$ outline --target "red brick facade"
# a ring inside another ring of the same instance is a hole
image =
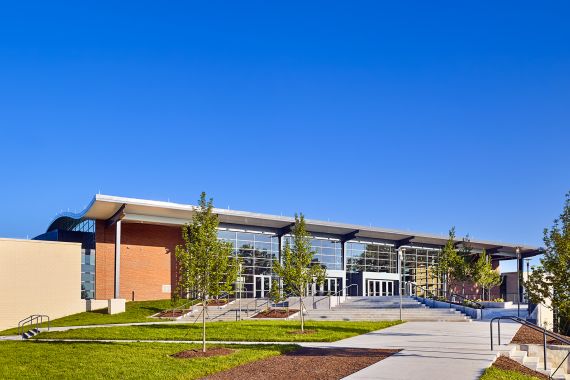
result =
[[[143,300],[167,299],[171,296],[170,292],[163,292],[163,285],[171,285],[173,290],[175,286],[175,257],[174,252],[176,245],[181,243],[181,236],[180,227],[170,227],[155,225],[132,223],[122,223],[121,234],[120,298],[132,300],[134,291],[134,300]],[[114,265],[115,225],[106,229],[104,221],[97,221],[96,228],[96,275],[95,282],[97,299],[108,299],[114,297]]]

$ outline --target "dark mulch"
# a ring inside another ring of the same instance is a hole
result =
[[[522,344],[543,344],[543,335],[542,333],[531,328],[526,326],[521,326],[516,334],[511,341],[511,343]],[[547,344],[562,344],[557,339],[547,336]],[[570,337],[559,335],[566,339],[570,340]]]
[[[345,348],[302,348],[289,353],[253,362],[211,375],[207,379],[227,380],[244,379],[250,380],[283,379],[291,380],[322,379],[340,379],[382,360],[399,351],[397,350]]]
[[[187,309],[185,310],[168,310],[164,311],[157,315],[157,317],[162,318],[175,318],[180,317],[191,311],[192,310]]]
[[[493,366],[504,370],[509,370],[524,374],[526,375],[548,380],[547,376],[536,371],[532,370],[505,356],[498,357]]]
[[[271,310],[262,311],[254,316],[252,317],[255,318],[286,318],[298,312],[300,310],[296,309],[288,309],[290,310],[282,309],[269,309]]]
[[[193,349],[191,350],[187,350],[176,353],[170,356],[172,357],[180,359],[197,358],[217,356],[223,356],[228,355],[234,352],[236,350],[220,347],[222,348],[209,348],[205,353],[200,350]]]

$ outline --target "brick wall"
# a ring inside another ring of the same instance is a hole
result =
[[[181,235],[180,228],[136,223],[122,223],[121,230],[121,252],[120,297],[131,301],[133,292],[136,300],[143,300],[166,299],[170,298],[170,292],[163,292],[163,285],[171,285],[173,290],[175,286],[175,261],[174,250],[176,245],[181,243]],[[114,295],[114,258],[115,226],[106,229],[104,221],[97,221],[96,228],[96,299],[112,299]]]

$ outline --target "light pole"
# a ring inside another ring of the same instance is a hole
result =
[[[402,262],[403,253],[404,249],[399,247],[398,252],[398,263],[399,285],[399,298],[400,304],[399,312],[400,322],[402,319],[402,295],[403,283]]]
[[[518,297],[517,295],[518,300],[517,305],[517,317],[521,318],[520,317],[521,287],[520,289],[521,269],[521,259],[520,248],[518,247],[516,248],[517,266],[517,289]]]

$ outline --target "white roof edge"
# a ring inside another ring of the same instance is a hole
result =
[[[117,208],[123,204],[153,207],[184,211],[193,211],[198,207],[194,205],[165,201],[149,200],[145,199],[96,194],[86,208],[79,213],[60,213],[50,224],[62,217],[67,217],[77,219],[84,217],[89,217],[88,213],[97,202],[105,202],[117,204]],[[449,236],[413,231],[408,231],[384,228],[324,221],[311,219],[306,219],[307,224],[317,225],[325,227],[350,229],[355,230],[360,230],[364,232],[375,232],[399,235],[414,236],[421,238],[442,240],[447,240]],[[253,212],[213,208],[215,213],[221,215],[263,219],[294,223],[294,217],[280,216]],[[526,250],[537,250],[541,248],[522,244],[516,244],[476,239],[471,239],[471,242],[475,244],[490,245],[500,247],[510,247],[508,248],[520,247]]]

